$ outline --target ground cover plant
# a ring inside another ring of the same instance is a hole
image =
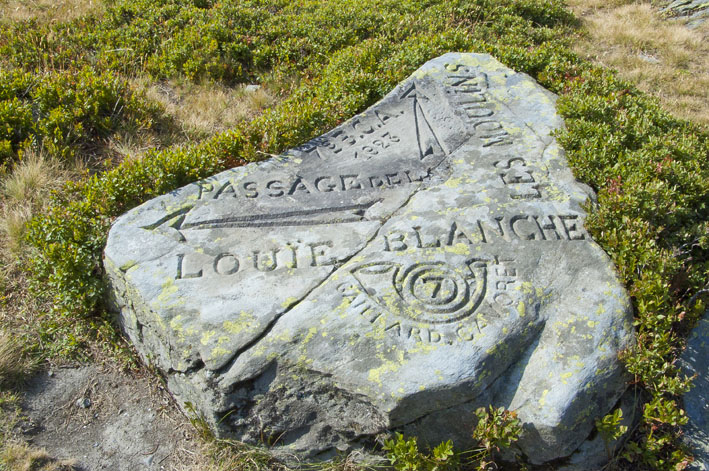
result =
[[[338,1],[330,0],[217,2],[209,0],[118,0],[64,21],[45,21],[37,16],[3,23],[0,29],[0,158],[9,176],[33,155],[66,167],[88,153],[92,158],[86,171],[68,174],[71,181],[41,202],[31,204],[17,251],[2,254],[8,269],[2,280],[3,329],[24,341],[25,358],[74,357],[103,349],[127,362],[134,361],[105,311],[101,254],[111,222],[118,215],[148,199],[227,168],[262,159],[317,136],[375,102],[422,63],[448,51],[488,52],[516,71],[528,73],[559,96],[558,106],[567,126],[557,136],[578,179],[595,188],[599,202],[589,205],[588,230],[611,256],[634,301],[638,342],[623,357],[642,400],[642,418],[615,459],[618,466],[634,469],[682,469],[690,459],[678,443],[679,427],[686,420],[677,400],[690,384],[674,364],[689,329],[706,309],[709,266],[709,139],[706,128],[671,116],[653,99],[610,71],[578,58],[568,41],[579,23],[558,0],[384,0]],[[117,133],[130,136],[147,131],[171,136],[169,111],[133,85],[143,80],[167,86],[236,88],[247,83],[259,83],[277,98],[225,131],[198,133],[169,147],[169,139],[135,158],[115,159],[107,146],[96,146]],[[32,326],[23,325],[16,307],[18,297],[32,301],[22,316],[32,316]]]

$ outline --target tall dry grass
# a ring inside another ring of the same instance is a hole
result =
[[[12,22],[36,19],[41,22],[48,21],[66,21],[83,16],[93,11],[97,11],[102,8],[100,0],[0,0],[0,26],[4,22]]]
[[[26,444],[17,442],[18,443],[8,443],[0,452],[0,465],[4,465],[0,469],[5,469],[8,471],[72,471],[77,469],[73,460],[58,460],[49,456],[47,452],[43,449],[33,447]]]
[[[26,224],[44,203],[50,192],[60,187],[74,174],[80,172],[81,163],[74,164],[73,170],[67,170],[63,165],[39,152],[26,152],[22,158],[0,182],[0,249],[4,253],[0,256],[4,259],[9,255],[17,255],[21,248]],[[9,249],[10,254],[6,253]]]
[[[274,104],[275,98],[267,87],[261,87],[256,90],[247,90],[246,86],[229,87],[221,84],[213,83],[198,84],[167,82],[153,82],[144,78],[133,81],[137,89],[143,90],[149,99],[162,104],[168,115],[174,117],[186,136],[197,138],[209,136],[232,128],[244,120],[252,119],[263,110]]]
[[[607,2],[599,0],[569,0],[570,5],[581,18],[587,33],[576,42],[574,48],[576,52],[600,64],[617,70],[621,77],[634,83],[642,90],[656,96],[665,108],[676,116],[709,126],[709,22],[698,29],[688,29],[682,21],[663,18],[656,8],[648,1],[611,0]]]

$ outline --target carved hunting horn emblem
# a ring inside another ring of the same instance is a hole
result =
[[[405,265],[393,262],[370,263],[354,268],[351,272],[371,299],[384,309],[388,311],[400,312],[416,321],[435,324],[456,322],[473,314],[484,298],[487,284],[487,263],[481,260],[470,260],[459,270],[443,262],[430,262]]]

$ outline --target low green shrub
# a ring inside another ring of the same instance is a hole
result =
[[[397,471],[441,471],[454,470],[458,469],[460,464],[458,455],[454,452],[452,442],[448,441],[440,444],[427,454],[420,451],[415,436],[407,439],[400,433],[396,433],[394,438],[385,440],[383,448],[392,467]]]
[[[159,110],[131,91],[126,82],[111,72],[98,73],[89,67],[78,70],[35,74],[18,70],[0,71],[0,163],[16,158],[19,152],[31,146],[42,149],[50,156],[64,160],[74,157],[79,150],[87,151],[99,141],[121,127],[150,128]]]
[[[383,448],[392,467],[397,471],[451,471],[459,469],[475,469],[482,471],[496,469],[495,460],[501,451],[509,449],[519,438],[522,430],[520,421],[514,412],[500,408],[488,407],[488,409],[480,408],[476,411],[478,421],[475,427],[471,431],[471,435],[478,445],[476,448],[462,452],[456,452],[450,440],[442,443],[435,447],[427,453],[420,450],[415,437],[406,438],[400,433],[395,433],[394,437],[384,441]],[[522,468],[525,464],[519,463]]]
[[[88,177],[57,195],[44,212],[30,223],[27,239],[34,251],[29,265],[36,293],[51,298],[55,308],[46,321],[64,336],[71,326],[100,321],[103,293],[101,255],[109,225],[116,216],[150,198],[229,167],[288,149],[320,134],[376,101],[425,61],[448,51],[489,52],[510,67],[531,75],[559,95],[558,108],[567,125],[557,136],[577,177],[598,191],[598,204],[589,205],[588,230],[612,258],[634,301],[638,343],[622,356],[632,376],[648,398],[640,426],[634,431],[622,456],[637,469],[679,469],[688,458],[677,445],[678,426],[686,420],[676,400],[690,385],[674,365],[686,332],[706,308],[706,300],[698,295],[709,280],[709,137],[704,130],[669,116],[652,100],[611,73],[582,61],[569,50],[567,40],[576,23],[559,0],[407,0],[376,2],[254,0],[232,5],[225,2],[164,0],[153,2],[119,0],[107,6],[105,15],[64,24],[36,25],[39,33],[0,32],[0,61],[28,71],[14,80],[35,83],[43,74],[31,70],[68,69],[57,74],[70,82],[71,71],[82,70],[97,77],[90,90],[106,85],[98,78],[145,72],[160,77],[235,81],[259,79],[267,74],[296,77],[293,87],[283,86],[284,99],[257,119],[191,147],[150,152],[140,161],[125,161],[116,168]],[[0,154],[11,156],[30,138],[49,142],[56,137],[57,152],[75,146],[113,126],[105,114],[115,95],[130,99],[117,88],[114,94],[88,91],[84,95],[103,105],[83,110],[78,101],[57,99],[61,110],[38,129],[33,101],[18,93],[2,95],[0,137]],[[124,113],[146,116],[128,106]],[[87,121],[77,131],[71,123]]]

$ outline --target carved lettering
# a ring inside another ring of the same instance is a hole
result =
[[[408,338],[411,339],[415,340],[419,342],[423,342],[420,335],[421,329],[416,327],[410,327],[408,334]]]
[[[427,339],[429,343],[437,343],[441,341],[442,339],[442,335],[438,332],[434,330],[430,329],[426,329],[427,331]]]
[[[273,197],[279,197],[285,195],[285,189],[282,182],[278,180],[272,180],[267,183],[266,187],[269,191],[268,196]]]
[[[333,258],[330,258],[326,260],[322,260],[322,258],[327,256],[325,251],[325,247],[332,248],[334,243],[331,241],[327,241],[325,242],[314,243],[306,244],[310,247],[311,261],[311,266],[315,267],[318,266],[325,266],[334,265],[338,262]]]
[[[216,274],[221,275],[231,275],[239,271],[240,264],[238,258],[232,254],[228,253],[223,253],[216,256],[213,263],[213,269]]]
[[[200,198],[223,199],[230,197],[235,198],[242,196],[251,199],[260,197],[279,198],[286,196],[305,196],[315,193],[344,192],[386,188],[423,182],[428,176],[428,170],[403,170],[402,171],[375,175],[348,174],[342,175],[319,175],[313,178],[301,177],[289,177],[274,178],[263,182],[255,181],[248,181],[244,182],[230,181],[225,182],[216,187],[209,185],[198,186]],[[370,148],[371,152],[376,153],[376,149]],[[433,149],[432,145],[428,145],[427,149]]]
[[[379,177],[373,176],[369,178],[369,182],[371,187],[374,188],[382,187],[385,183],[383,179]]]
[[[254,198],[258,197],[259,194],[256,190],[256,182],[245,182],[243,185],[244,190],[246,190],[245,195],[248,198]]]
[[[385,251],[402,251],[407,249],[409,247],[404,242],[407,236],[403,233],[397,232],[387,234],[384,238],[385,244]]]
[[[466,105],[483,106],[479,104],[488,102],[487,97],[481,92],[471,92],[470,94],[465,96],[464,100],[458,103],[465,109]]]
[[[464,106],[464,111],[465,109],[466,115],[470,118],[478,118],[489,117],[493,115],[494,111],[488,108],[480,106]]]
[[[290,243],[286,243],[286,248],[290,251],[291,255],[291,259],[287,265],[287,268],[293,269],[298,268],[298,266],[297,247],[291,243],[289,242]]]
[[[322,177],[315,178],[315,186],[318,191],[325,192],[329,192],[334,191],[337,187],[337,183],[334,182],[332,177],[326,176]]]
[[[484,144],[483,142],[483,147],[498,146],[509,145],[513,144],[511,136],[505,132],[505,133],[495,137],[483,138]]]
[[[184,264],[185,254],[177,254],[177,268],[176,273],[175,280],[182,279],[186,279],[199,278],[203,276],[203,270],[199,269],[198,271],[186,272],[184,268]]]
[[[579,216],[571,215],[540,215],[517,214],[509,216],[499,216],[489,219],[479,219],[474,223],[477,227],[477,232],[468,232],[455,221],[451,222],[447,229],[438,229],[438,234],[431,234],[430,229],[426,233],[421,226],[413,226],[409,229],[404,231],[392,231],[383,235],[383,251],[388,252],[404,251],[411,248],[420,249],[431,249],[459,244],[473,246],[479,243],[486,244],[501,240],[509,242],[515,239],[527,241],[557,241],[564,240],[573,241],[585,239],[585,234],[577,221]]]
[[[363,124],[359,119],[356,119],[352,121],[352,126],[355,130],[356,131],[365,134],[370,134],[375,132],[375,130],[371,125],[367,124]]]
[[[539,229],[541,236],[543,240],[560,240],[561,238],[557,230],[556,224],[554,222],[554,217],[555,216],[551,215],[546,216],[546,221],[544,220],[545,216],[533,216],[535,222]]]
[[[236,192],[230,182],[227,182],[217,191],[214,197],[214,199],[218,199],[222,197],[223,194],[225,197],[230,196],[234,197],[236,196]]]
[[[214,190],[214,186],[212,183],[206,182],[195,182],[194,185],[197,185],[198,189],[198,199],[202,199],[202,198],[205,194],[206,193],[210,193]]]
[[[420,232],[422,228],[419,226],[415,226],[413,229],[416,239],[418,248],[426,248],[441,247],[440,240],[436,239],[427,241],[425,241]]]
[[[299,177],[295,180],[291,186],[290,190],[288,191],[288,195],[293,195],[299,192],[308,194],[312,193],[310,191],[303,181],[303,179]]]
[[[472,328],[468,326],[462,325],[457,328],[455,332],[458,339],[465,341],[472,341],[474,337]]]
[[[379,127],[385,126],[388,123],[386,122],[390,120],[394,117],[382,111],[378,110],[376,110],[374,114],[376,116],[380,123]]]
[[[391,186],[403,184],[400,176],[397,172],[392,174],[386,174],[386,178],[389,185]]]
[[[396,334],[397,336],[401,336],[401,326],[400,322],[396,322],[388,326],[386,326],[384,330],[387,332],[392,332]]]
[[[488,221],[478,220],[477,223],[480,233],[481,238],[483,243],[488,243],[491,235],[498,238],[501,238],[507,241],[510,241],[509,235],[505,231],[502,222],[504,217],[500,216],[496,216],[494,219],[497,227],[493,227]]]
[[[465,233],[460,229],[458,227],[457,223],[453,222],[450,227],[450,228],[446,242],[446,246],[451,246],[455,244],[462,243],[469,245],[473,245],[471,241]]]
[[[582,230],[578,228],[577,224],[578,216],[576,215],[559,215],[558,217],[561,221],[562,225],[569,240],[585,240],[585,235]]]
[[[406,170],[404,172],[407,178],[410,183],[418,182],[422,182],[424,180],[424,176],[413,177],[410,175],[410,171]]]
[[[270,257],[265,257],[265,258],[261,256],[261,251],[255,249],[252,256],[253,260],[253,266],[258,270],[264,272],[268,272],[272,271],[276,269],[278,265],[277,257],[276,255],[279,251],[279,249],[274,249],[270,251]]]
[[[353,175],[342,175],[340,178],[342,191],[347,191],[353,189],[364,189],[361,183],[358,179],[358,174]]]
[[[518,237],[523,240],[537,240],[537,233],[533,228],[530,232],[530,226],[529,221],[530,217],[527,215],[514,215],[510,220],[510,227],[513,233]],[[529,224],[522,224],[526,222]]]
[[[511,159],[495,162],[494,166],[499,169],[508,170],[499,173],[503,183],[510,188],[510,197],[513,199],[526,199],[541,198],[541,185],[536,184],[532,169],[527,167],[527,162],[522,158],[516,157]]]
[[[345,297],[356,297],[359,292],[357,288],[354,284],[348,283],[342,283],[335,288]]]

